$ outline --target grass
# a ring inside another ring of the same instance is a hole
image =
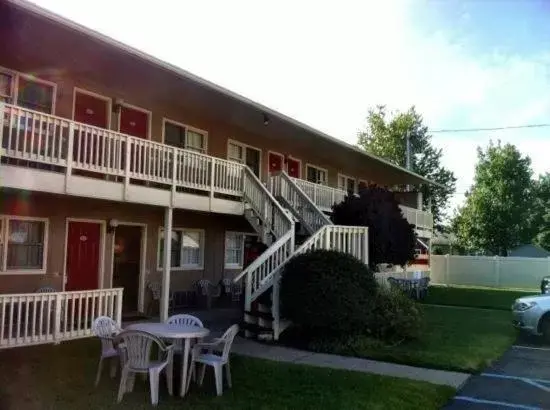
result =
[[[369,337],[363,336],[341,340],[319,340],[311,342],[308,347],[311,350],[350,356],[360,357],[424,367],[473,373],[479,372],[504,353],[515,340],[517,332],[512,328],[510,312],[496,310],[457,308],[426,305],[422,307],[424,314],[424,328],[420,339],[396,345],[386,345]]]
[[[510,312],[514,300],[520,297],[531,295],[537,293],[519,290],[507,290],[484,288],[456,287],[434,286],[430,286],[428,295],[424,302],[427,304],[433,304],[455,306],[462,306],[480,308],[505,310]]]
[[[426,383],[339,370],[335,370],[237,357],[232,357],[232,370],[234,387],[225,391],[222,397],[215,396],[211,372],[207,372],[205,385],[202,389],[194,388],[186,398],[169,397],[162,385],[158,409],[266,409],[438,409],[452,397],[455,389]],[[53,409],[57,410],[88,409],[138,410],[151,408],[147,385],[138,376],[134,392],[126,394],[121,404],[116,403],[117,380],[110,379],[106,370],[97,389],[93,385],[99,349],[98,341],[93,340],[82,340],[56,346],[48,345],[36,347],[11,349],[0,352],[2,367],[0,378],[0,408],[23,410]]]

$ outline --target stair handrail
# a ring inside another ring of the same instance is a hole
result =
[[[277,239],[281,238],[290,230],[294,230],[294,222],[283,207],[275,198],[270,191],[259,179],[248,166],[244,166],[243,191],[243,195],[245,199],[258,215],[269,227]],[[247,180],[260,192],[264,200],[259,203],[251,191],[251,186],[247,184]],[[275,210],[272,214],[271,210]]]
[[[313,201],[295,182],[285,171],[278,171],[280,172],[273,173],[270,178],[270,186],[272,193],[276,190],[276,195],[278,194],[289,203],[311,229],[312,233],[316,232],[321,226],[333,224],[332,222],[328,217]],[[296,201],[290,195],[294,196],[314,214],[314,218],[310,218],[301,210],[296,208]]]
[[[267,275],[258,283],[251,296],[252,300],[257,295],[261,294],[267,287],[267,282],[279,274],[289,260],[296,256],[313,249],[324,249],[329,250],[333,249],[343,251],[342,249],[335,249],[334,244],[331,240],[330,234],[344,233],[349,230],[354,230],[364,238],[356,248],[355,256],[352,252],[347,252],[361,260],[364,264],[368,265],[369,260],[368,255],[368,227],[362,226],[352,226],[332,225],[325,225],[318,230],[312,235]],[[257,269],[263,261],[255,265],[253,269]],[[253,263],[248,268],[252,267]],[[260,259],[259,257],[255,262]]]

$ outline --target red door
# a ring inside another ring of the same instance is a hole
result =
[[[149,117],[148,113],[138,110],[123,106],[120,112],[120,132],[126,134],[145,139],[148,137],[148,127]]]
[[[300,161],[291,158],[287,158],[287,171],[289,176],[296,178],[300,178],[300,165],[301,165]]]
[[[83,123],[103,128],[108,128],[108,101],[91,95],[77,92],[75,96],[75,103],[74,120]]]
[[[98,287],[99,262],[100,258],[100,224],[96,223],[82,222],[69,222],[67,238],[67,251],[66,270],[67,278],[65,291],[97,289]]]
[[[283,158],[281,155],[274,153],[269,153],[268,157],[269,163],[269,173],[271,173],[283,170]]]

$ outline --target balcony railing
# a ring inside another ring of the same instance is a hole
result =
[[[176,193],[183,189],[238,196],[243,195],[243,165],[238,163],[194,152],[96,127],[0,102],[0,117],[1,157],[11,159],[7,164],[25,166],[73,175],[75,170],[110,177],[109,181],[124,182],[125,187],[137,181],[144,181],[149,184],[160,184]]]
[[[307,194],[320,209],[326,212],[332,212],[332,205],[342,202],[347,195],[346,191],[326,186],[299,179],[293,178],[294,182]],[[402,205],[399,205],[406,219],[418,229],[425,230],[433,230],[433,216],[431,213]]]

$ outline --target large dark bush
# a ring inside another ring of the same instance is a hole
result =
[[[397,289],[381,289],[377,292],[373,309],[368,316],[368,324],[369,334],[373,337],[388,343],[398,343],[404,341],[418,338],[422,329],[423,319],[422,312],[418,305],[401,291]]]
[[[291,320],[307,334],[312,335],[347,334],[366,333],[368,323],[369,313],[373,308],[377,287],[377,283],[371,270],[359,260],[350,255],[336,251],[318,250],[293,257],[285,267],[282,278],[281,291],[281,302],[283,316]]]
[[[413,227],[405,218],[393,193],[386,189],[374,186],[361,188],[359,195],[348,195],[344,201],[334,206],[332,218],[333,223],[339,225],[364,226],[369,227],[369,265],[374,269],[378,264],[387,263],[403,266],[415,258],[416,236]]]

